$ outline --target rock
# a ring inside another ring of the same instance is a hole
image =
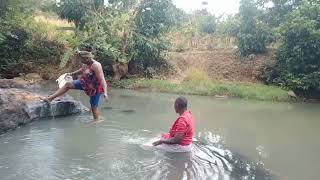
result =
[[[29,81],[24,79],[20,77],[16,77],[12,79],[0,79],[0,88],[26,88],[33,89],[38,88],[38,89],[42,86],[38,83],[42,81],[42,78],[41,81],[39,80],[31,80]]]
[[[26,88],[30,83],[20,78],[16,78],[12,79],[0,79],[0,88]]]
[[[39,95],[25,90],[13,88],[3,89],[0,88],[0,134],[1,134],[9,130],[14,129],[20,125],[22,125],[38,119],[55,116],[65,116],[83,112],[86,111],[87,108],[80,103],[69,96],[62,97],[59,101],[54,101],[50,104],[40,101]]]
[[[224,99],[229,97],[225,95],[216,95],[213,97],[218,98]]]
[[[297,99],[297,97],[295,93],[291,90],[289,92],[288,90],[288,95],[290,98],[294,98]]]

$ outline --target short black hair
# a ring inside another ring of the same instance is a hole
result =
[[[182,96],[181,96],[177,98],[176,101],[179,109],[187,109],[188,102],[187,98],[186,98]]]

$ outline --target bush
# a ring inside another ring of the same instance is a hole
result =
[[[214,34],[216,32],[217,24],[217,20],[215,16],[211,15],[203,17],[201,24],[201,30],[203,33],[210,34]]]
[[[19,18],[19,12],[8,13],[9,17],[13,13],[14,13],[16,18],[6,18],[6,16],[1,17],[0,24],[0,49],[1,47],[0,56],[0,67],[1,73],[3,77],[11,78],[17,76],[22,72],[29,72],[31,63],[41,63],[57,65],[64,51],[64,45],[58,38],[58,34],[53,34],[49,32],[53,31],[51,26],[40,22],[36,22],[33,17],[24,15]]]
[[[267,27],[264,23],[260,22],[251,26],[251,28],[248,27],[244,29],[245,28],[240,28],[240,32],[237,34],[238,46],[241,55],[243,56],[247,56],[251,54],[257,54],[266,52],[266,46],[271,43],[272,36],[271,29]],[[249,30],[244,30],[247,29]]]
[[[267,70],[263,76],[263,78],[266,82],[283,86],[293,90],[306,92],[319,90],[320,86],[320,25],[319,21],[320,5],[319,3],[311,3],[305,2],[286,17],[286,21],[281,25],[280,29],[282,37],[282,44],[278,50],[276,57],[276,64]]]
[[[238,34],[237,33],[238,46],[240,53],[242,56],[246,56],[252,54],[264,53],[266,50],[266,46],[270,43],[271,43],[273,35],[272,36],[271,30],[267,25],[258,19],[259,11],[253,0],[243,0],[241,1],[240,10],[240,28]]]
[[[26,52],[25,47],[27,43],[27,41],[30,36],[26,30],[20,27],[5,23],[6,24],[6,28],[3,28],[1,32],[2,36],[0,44],[1,51],[0,52],[0,68],[1,74],[10,74],[14,71],[15,67],[21,64],[21,62],[22,54]],[[4,23],[1,23],[1,27],[4,24]]]

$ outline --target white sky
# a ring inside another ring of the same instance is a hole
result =
[[[173,1],[177,7],[182,9],[186,11],[187,12],[191,12],[191,11],[199,9],[203,9],[205,7],[212,13],[216,15],[220,15],[224,13],[227,14],[234,14],[238,12],[239,4],[240,0],[204,0],[209,3],[207,4],[209,5],[203,6],[201,2],[205,1],[203,0],[173,0]]]

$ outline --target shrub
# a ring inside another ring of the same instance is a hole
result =
[[[266,70],[263,79],[268,83],[276,84],[282,86],[288,87],[290,89],[298,91],[306,91],[304,92],[319,90],[320,86],[320,25],[319,21],[320,5],[319,3],[311,3],[305,2],[286,17],[286,22],[282,23],[280,27],[280,31],[283,38],[282,40],[282,44],[277,52],[276,59],[276,64],[270,68]]]

